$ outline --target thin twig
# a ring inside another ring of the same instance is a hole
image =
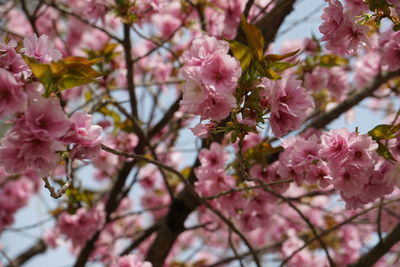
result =
[[[358,217],[365,214],[374,209],[375,209],[382,205],[380,204],[373,206],[362,211],[352,216],[338,224],[320,233],[319,236],[322,237],[331,233],[335,231],[345,225],[351,222]],[[292,254],[285,258],[281,263],[280,267],[281,267],[285,266],[287,262],[288,262],[299,252],[311,244],[316,240],[317,240],[317,237],[313,237],[308,240],[300,247],[294,251],[293,250]],[[382,204],[383,206],[387,205],[391,203],[400,201],[400,197],[396,199],[392,200],[386,202]]]
[[[243,241],[250,251],[252,251],[252,255],[257,266],[261,267],[258,257],[247,238],[234,226],[232,222],[228,219],[219,211],[211,206],[208,202],[202,201],[196,192],[193,187],[181,173],[175,169],[162,163],[158,161],[149,159],[143,156],[132,153],[128,153],[120,151],[115,150],[103,144],[101,146],[102,149],[111,153],[129,158],[133,158],[137,160],[141,160],[146,162],[151,163],[157,166],[173,173],[177,175],[180,179],[187,187],[195,198],[203,204],[214,213],[222,220],[223,220],[227,226],[233,230]]]
[[[400,223],[398,223],[395,227],[382,241],[383,242],[378,242],[378,244],[366,253],[354,264],[349,265],[349,267],[368,267],[372,266],[384,255],[391,249],[393,245],[400,241]]]
[[[136,239],[127,247],[120,253],[121,256],[126,255],[128,254],[144,241],[148,238],[156,231],[157,231],[160,225],[158,224],[154,224],[154,225],[142,232],[140,236]]]
[[[67,164],[66,166],[67,170],[67,180],[66,182],[61,188],[56,191],[54,187],[52,187],[48,179],[48,177],[42,177],[42,181],[43,180],[45,184],[45,189],[46,187],[49,191],[51,196],[52,197],[56,199],[60,198],[68,189],[72,184],[73,180],[72,169],[72,164],[73,160],[69,157],[66,158]]]
[[[381,242],[383,241],[382,234],[381,220],[382,218],[382,204],[384,201],[384,197],[383,197],[381,198],[380,199],[380,204],[381,204],[378,209],[377,220],[376,218],[377,222],[377,229],[379,240],[379,242]]]
[[[262,186],[260,185],[253,185],[255,186],[251,186],[240,188],[235,188],[225,191],[219,193],[215,195],[204,197],[202,198],[205,200],[211,200],[219,198],[226,195],[232,194],[238,192],[247,191],[249,190],[262,188]],[[273,182],[266,183],[264,184],[268,186],[280,184],[293,182],[295,180],[291,179],[284,179],[286,180],[273,181]]]
[[[233,230],[229,229],[228,234],[228,241],[229,245],[232,250],[234,254],[237,258],[241,267],[244,267],[244,265],[242,261],[242,259],[239,255],[232,241],[232,231]]]
[[[59,11],[65,15],[71,16],[77,19],[87,25],[91,27],[101,31],[106,34],[106,35],[112,39],[113,39],[119,43],[123,44],[123,40],[121,39],[117,36],[109,32],[105,29],[102,27],[97,26],[97,25],[92,23],[85,19],[81,16],[72,12],[71,12],[64,7],[58,5],[53,2],[45,2],[45,4]]]
[[[321,237],[318,233],[315,227],[311,222],[300,210],[300,209],[295,206],[290,200],[283,196],[270,189],[262,180],[258,179],[253,179],[256,181],[260,183],[265,191],[274,195],[274,196],[279,198],[287,203],[291,208],[295,210],[298,214],[308,226],[319,243],[323,249],[326,255],[328,260],[331,267],[335,266],[335,264],[332,258],[331,257],[327,247],[324,241],[323,241]]]

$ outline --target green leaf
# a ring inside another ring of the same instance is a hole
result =
[[[230,49],[232,50],[233,54],[235,57],[240,63],[242,70],[245,71],[249,66],[252,60],[252,54],[249,47],[236,41],[233,41],[229,43],[230,45]]]
[[[241,15],[241,26],[244,32],[252,54],[253,54],[253,58],[256,60],[262,60],[264,52],[264,38],[261,32],[258,28],[253,25],[249,24],[246,20],[245,16]]]
[[[400,129],[400,124],[395,126],[391,125],[382,124],[377,126],[368,132],[368,135],[372,137],[372,139],[376,140],[380,140],[384,139],[385,140],[392,139],[396,137],[395,133]]]
[[[235,143],[238,137],[237,132],[236,131],[232,131],[231,134],[231,143]]]
[[[347,64],[349,62],[344,58],[340,57],[336,55],[330,54],[326,55],[324,55],[319,58],[320,62],[320,65],[324,67],[342,66]]]
[[[287,69],[296,65],[297,64],[286,62],[271,62],[269,65],[274,71],[279,72],[283,71]]]
[[[269,67],[265,69],[266,73],[266,77],[272,80],[277,80],[281,79],[281,76],[274,70],[270,67]]]
[[[270,54],[265,56],[265,60],[266,59],[273,62],[280,61],[287,58],[291,57],[297,54],[300,50],[300,49],[281,55],[275,54]]]
[[[376,150],[378,154],[388,160],[392,161],[396,161],[390,152],[388,148],[388,147],[383,144],[379,142],[378,143],[378,149]]]
[[[281,77],[274,69],[269,66],[265,66],[260,62],[255,62],[254,67],[255,65],[256,70],[263,76],[268,78],[272,80],[277,80],[281,79]]]
[[[101,113],[106,116],[107,116],[111,117],[116,125],[120,126],[121,120],[120,114],[115,111],[110,109],[109,109],[105,106],[98,111]]]
[[[400,24],[395,24],[392,29],[394,30],[392,31],[399,31],[400,29]]]
[[[38,63],[35,59],[24,56],[23,57],[25,61],[31,69],[33,74],[45,88],[45,97],[49,97],[52,93],[58,93],[64,90],[94,82],[95,82],[100,75],[97,71],[92,68],[92,66],[100,61],[100,59],[89,60],[81,57],[67,57],[55,62],[51,62],[50,64]]]

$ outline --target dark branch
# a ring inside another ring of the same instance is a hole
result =
[[[39,254],[43,253],[47,250],[47,246],[46,245],[42,239],[40,239],[31,247],[16,257],[8,266],[8,267],[19,266],[30,260],[33,257]]]
[[[264,37],[265,41],[265,48],[267,48],[269,44],[273,42],[279,29],[287,15],[289,15],[293,10],[293,6],[296,0],[281,0],[276,3],[275,7],[255,24],[256,27],[260,29]],[[239,26],[237,35],[236,40],[242,43],[246,43],[246,39],[244,31]]]
[[[130,96],[131,110],[133,117],[137,118],[137,103],[135,91],[134,76],[133,63],[132,54],[131,56],[132,46],[130,36],[130,25],[126,24],[125,23],[123,28],[124,32],[124,37],[123,44],[125,57],[125,61],[127,70],[127,81],[128,91]]]
[[[337,106],[328,112],[321,114],[314,119],[306,128],[323,128],[331,122],[347,111],[361,102],[361,101],[370,96],[382,85],[387,82],[391,79],[400,76],[400,70],[398,71],[390,72],[378,75],[373,81],[362,90],[355,93],[342,102]]]
[[[384,255],[390,250],[393,245],[400,241],[400,223],[396,225],[396,226],[386,237],[368,252],[361,257],[358,261],[358,262],[349,266],[350,267],[368,267],[372,266]]]

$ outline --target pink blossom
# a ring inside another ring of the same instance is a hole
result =
[[[356,25],[354,22],[354,16],[343,13],[343,6],[339,0],[326,0],[330,5],[324,9],[324,13],[321,17],[324,22],[319,28],[320,32],[324,35],[321,41],[327,41],[326,48],[333,52],[344,55],[345,54],[353,54],[361,44],[365,44],[369,43],[366,34],[368,27],[361,25]]]
[[[60,13],[55,9],[51,7],[47,7],[43,6],[39,9],[38,14],[40,14],[36,20],[35,24],[36,24],[37,29],[41,34],[45,34],[49,36],[51,38],[55,38],[60,30],[62,30],[62,27],[59,19],[60,17]]]
[[[129,255],[123,256],[116,259],[111,265],[111,267],[152,267],[152,265],[150,262],[144,261],[146,262],[141,261],[137,255],[131,254]]]
[[[20,176],[16,181],[11,179],[7,181],[3,181],[0,190],[0,233],[6,226],[11,225],[14,221],[14,214],[20,209],[26,205],[29,199],[36,190],[34,183],[30,180],[24,176]],[[2,175],[6,174],[2,169]]]
[[[183,54],[183,58],[185,65],[190,66],[201,66],[206,59],[212,54],[218,51],[223,54],[227,54],[229,50],[229,44],[226,42],[218,40],[214,37],[203,35],[203,36],[196,38],[192,43],[189,50]]]
[[[315,257],[308,249],[303,249],[294,255],[288,263],[288,266],[298,267],[305,266],[325,266],[325,264],[317,259]],[[298,237],[298,235],[294,229],[289,229],[285,232],[288,236],[288,238],[283,244],[281,250],[284,257],[288,257],[295,251],[304,245],[304,241]]]
[[[345,94],[348,90],[349,89],[347,83],[347,75],[343,68],[339,67],[332,67],[331,69],[330,67],[328,74],[326,87],[327,87],[331,96],[334,101],[339,102],[343,100],[345,96]]]
[[[381,230],[384,232],[389,232],[399,223],[400,219],[400,202],[397,201],[392,203],[385,205],[385,208],[381,210]],[[377,209],[370,211],[369,216],[372,221],[376,220],[378,216],[378,209]],[[392,194],[398,196],[398,191],[396,194]]]
[[[327,82],[328,72],[326,68],[320,67],[318,66],[311,71],[313,72],[309,72],[305,73],[304,79],[304,83],[303,85],[304,87],[313,91],[318,91],[326,87]]]
[[[381,68],[381,57],[377,51],[371,50],[366,54],[362,57],[358,58],[355,64],[355,80],[359,86],[364,86],[366,85],[380,72]]]
[[[27,77],[29,74],[30,76],[30,70],[23,59],[21,55],[16,53],[15,49],[17,45],[16,41],[12,40],[10,40],[7,44],[0,42],[0,68],[3,68],[14,74],[18,75],[22,74]]]
[[[20,52],[22,52],[29,57],[36,58],[39,62],[46,63],[53,61],[57,61],[61,59],[62,55],[58,50],[54,48],[54,46],[48,39],[48,35],[41,35],[39,38],[34,34],[24,38],[24,45]]]
[[[218,97],[208,96],[200,105],[196,106],[196,109],[192,110],[194,115],[200,115],[202,120],[209,119],[219,121],[225,119],[230,113],[232,108],[236,107],[236,100],[233,95],[224,95],[226,96]]]
[[[341,67],[337,67],[327,68],[321,67],[317,66],[319,67],[314,68],[312,72],[305,74],[304,83],[304,88],[310,89],[314,91],[318,91],[326,88],[329,92],[333,101],[337,101],[338,102],[343,100],[344,96],[348,89],[347,82],[347,76],[345,71]]]
[[[180,18],[168,13],[158,13],[152,16],[152,20],[154,24],[158,29],[158,31],[160,35],[160,37],[166,39],[171,38],[172,34],[179,28],[182,23],[182,22],[181,18]]]
[[[190,128],[193,134],[203,139],[208,138],[211,132],[215,127],[215,124],[211,122],[207,124],[197,124],[194,128]]]
[[[2,160],[0,164],[6,169],[8,173],[15,174],[20,173],[26,170],[27,166],[25,161],[24,156],[21,151],[21,147],[17,146],[5,138],[4,138],[0,140],[1,147],[0,145],[0,157]]]
[[[370,203],[379,198],[389,194],[393,192],[394,188],[392,185],[388,184],[384,181],[381,179],[380,183],[378,183],[371,178],[369,184],[365,185],[363,190],[359,196],[359,199],[365,204]],[[377,179],[381,178],[383,177],[377,177],[379,178]]]
[[[324,12],[321,17],[324,22],[319,28],[320,32],[324,35],[322,39],[322,41],[326,41],[334,38],[332,38],[335,34],[340,28],[343,23],[344,19],[343,6],[340,1],[336,0],[328,0],[326,1],[329,5],[324,10]]]
[[[350,166],[342,167],[333,176],[332,182],[336,190],[340,190],[345,198],[350,198],[358,195],[363,192],[364,185],[368,183],[368,178],[362,170],[356,167]]]
[[[298,128],[306,117],[307,111],[314,106],[313,98],[308,94],[304,88],[300,86],[301,82],[290,78],[288,79],[283,79],[278,81],[274,81],[263,79],[263,87],[266,92],[269,105],[270,103],[271,114],[269,121],[273,132],[275,136],[280,137],[290,131]]]
[[[309,38],[305,38],[303,41],[303,43],[304,51],[308,53],[309,54],[314,54],[314,53],[319,51],[320,49],[319,43],[314,39]]]
[[[0,68],[0,118],[3,118],[16,112],[22,111],[26,105],[27,96],[23,90],[22,85],[16,81],[14,77],[11,73],[4,69]]]
[[[281,170],[282,166],[279,162],[275,162],[267,167],[263,167],[259,164],[254,165],[250,170],[250,176],[256,178],[261,179],[266,183],[281,181],[285,179],[289,179],[294,177],[281,177],[279,171]],[[289,181],[288,183],[280,183],[273,185],[270,186],[275,192],[282,193],[286,191],[290,185]]]
[[[186,82],[183,86],[182,91],[183,93],[182,98],[181,105],[183,105],[188,112],[197,112],[198,106],[207,98],[207,94],[206,89],[202,84],[199,78],[200,74],[196,71],[189,72],[183,72],[182,74]]]
[[[331,51],[338,54],[345,55],[345,54],[349,55],[354,54],[357,50],[359,46],[369,44],[368,38],[366,36],[368,29],[365,25],[358,25],[353,22],[348,21],[350,20],[346,20],[343,24],[342,29],[336,33],[334,38],[327,41],[326,48]]]
[[[211,94],[222,95],[227,94],[231,94],[236,87],[238,80],[241,75],[241,70],[239,62],[234,58],[226,54],[218,53],[214,53],[204,61],[200,70],[201,79],[202,81],[210,91]]]
[[[112,2],[113,1],[105,0],[87,0],[83,1],[79,0],[68,0],[68,4],[73,10],[75,12],[84,16],[89,19],[103,19],[104,21],[104,17],[107,11],[108,7]]]
[[[346,158],[348,151],[348,141],[350,134],[347,129],[343,128],[338,130],[333,130],[329,132],[324,133],[321,137],[321,145],[320,156],[327,159],[329,164],[330,161],[335,164],[338,163],[342,163]]]
[[[219,144],[215,142],[211,144],[210,149],[202,149],[200,152],[199,157],[201,165],[201,167],[205,167],[211,169],[223,169],[225,161],[227,160],[227,155]]]
[[[13,31],[14,32],[23,36],[25,36],[33,33],[32,28],[24,13],[19,9],[12,9],[6,13],[7,23],[7,27],[8,29],[12,29]]]
[[[329,177],[329,169],[325,162],[319,162],[319,164],[312,164],[308,165],[306,170],[306,174],[304,177],[305,181],[306,181],[310,184],[318,184],[323,188],[325,188],[331,184],[332,178]]]
[[[22,178],[15,181],[7,182],[2,188],[0,192],[0,203],[1,209],[6,209],[10,211],[15,211],[26,205],[29,197],[33,194],[34,190],[33,184],[25,178]]]
[[[352,263],[358,259],[360,255],[360,251],[362,247],[362,241],[360,232],[363,230],[357,228],[355,225],[350,224],[346,224],[338,233],[340,240],[340,246],[338,250],[335,250],[336,257],[340,263],[344,266],[346,266]]]
[[[86,16],[91,19],[104,19],[105,14],[107,10],[108,0],[87,0],[86,3],[86,5],[81,11],[83,10]]]
[[[34,170],[39,176],[48,176],[57,165],[61,158],[54,151],[66,149],[61,143],[50,139],[46,140],[38,139],[33,136],[28,134],[26,135],[22,133],[17,129],[14,128],[9,131],[5,138],[1,140],[0,153],[1,163],[9,173],[15,174],[20,173],[30,168]]]
[[[31,133],[38,138],[43,140],[54,139],[60,138],[65,135],[71,126],[71,124],[64,113],[57,98],[51,98],[45,99],[39,96],[29,99],[24,119],[19,121],[18,125]]]
[[[285,147],[285,151],[279,155],[281,167],[278,172],[279,172],[280,176],[284,177],[287,179],[294,178],[297,184],[297,185],[301,185],[303,180],[307,175],[307,170],[308,166],[312,165],[319,160],[319,150],[320,148],[317,142],[317,138],[314,136],[307,140],[302,138],[298,138],[293,142],[291,139],[290,146],[287,146],[287,144],[283,143],[283,147]]]
[[[79,246],[84,244],[96,231],[102,227],[105,218],[105,214],[101,207],[94,207],[89,210],[85,208],[79,208],[75,214],[69,214],[65,212],[61,214],[58,218],[57,227],[60,233],[68,237],[73,242],[74,246]]]
[[[118,156],[110,153],[103,150],[100,150],[96,158],[93,159],[93,165],[101,172],[98,178],[102,178],[114,175],[119,165],[120,161]]]
[[[387,66],[390,71],[394,71],[399,69],[400,67],[400,36],[400,32],[392,32],[389,37],[390,39],[383,45],[382,50],[382,64],[383,66]]]
[[[222,8],[225,12],[224,20],[223,25],[224,23],[223,31],[221,35],[225,38],[230,40],[235,38],[236,33],[240,20],[240,15],[242,14],[244,7],[244,1],[239,0],[236,0],[232,1],[222,1],[221,4],[227,6],[222,6]]]
[[[99,144],[92,146],[88,146],[77,144],[79,145],[74,145],[74,146],[71,151],[71,154],[70,154],[72,158],[83,160],[88,159],[95,159],[101,150],[100,144]]]
[[[375,151],[378,147],[378,144],[374,141],[373,141],[371,137],[367,135],[350,135],[348,142],[349,156],[348,154],[347,160],[351,162],[352,165],[361,168],[365,170],[372,169],[376,161],[378,156]]]
[[[91,125],[92,116],[83,112],[78,111],[73,114],[70,119],[71,123],[71,127],[67,133],[62,137],[62,140],[67,143],[72,143],[90,147],[98,145],[101,143],[101,127],[97,125]]]
[[[146,189],[150,189],[155,187],[157,182],[158,181],[162,178],[160,173],[157,168],[156,168],[152,165],[147,165],[140,170],[139,178],[139,182],[142,187]]]
[[[261,143],[262,143],[263,139],[258,133],[248,133],[244,138],[242,146],[242,151],[244,152],[253,147]],[[239,150],[238,143],[238,142],[234,144],[235,146],[235,150],[237,151]]]
[[[155,190],[146,191],[146,193],[142,195],[140,199],[140,203],[143,207],[144,208],[155,208],[168,205],[170,203],[170,199],[168,194],[166,194],[164,190],[157,189]],[[154,219],[158,219],[164,216],[165,216],[168,211],[167,207],[163,207],[165,208],[156,209],[152,210],[151,213],[153,215]]]
[[[393,7],[393,8],[397,14],[396,13],[397,17],[400,13],[400,1],[398,0],[387,0],[387,3],[394,6]]]
[[[198,180],[195,184],[196,190],[198,190],[202,196],[209,196],[214,195],[227,190],[234,188],[236,183],[232,177],[226,174],[223,169],[211,169],[206,167],[202,167],[195,170],[195,173],[198,179]]]
[[[194,115],[200,115],[202,120],[209,119],[218,121],[227,117],[232,109],[236,106],[236,100],[233,94],[237,85],[238,80],[241,74],[241,70],[240,65],[237,60],[227,54],[229,47],[227,42],[223,41],[219,41],[213,37],[204,36],[194,40],[189,51],[184,53],[183,58],[185,65],[181,71],[183,77],[187,82],[182,89],[183,95],[181,105],[183,110]]]
[[[359,15],[363,13],[365,13],[369,10],[367,5],[366,4],[363,0],[346,0],[345,3],[345,9],[352,13],[352,14]],[[390,0],[388,0],[389,3]]]
[[[63,240],[60,238],[60,234],[57,228],[45,232],[42,237],[45,244],[51,248],[55,248],[63,244]]]

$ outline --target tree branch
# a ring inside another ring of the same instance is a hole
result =
[[[372,266],[385,254],[390,250],[393,245],[400,241],[400,223],[395,226],[395,227],[386,237],[368,252],[363,255],[357,262],[357,263],[349,265],[349,267],[368,267]]]
[[[267,48],[269,44],[273,42],[279,29],[287,15],[289,15],[293,10],[293,6],[296,0],[281,0],[276,3],[275,7],[256,23],[255,26],[260,29],[262,33],[265,40],[265,48]],[[243,43],[247,43],[246,40],[245,34],[242,28],[238,26],[238,32],[236,37],[236,41]]]
[[[314,118],[311,122],[305,129],[310,128],[310,127],[319,129],[324,127],[337,118],[342,114],[358,104],[359,103],[366,98],[372,95],[379,87],[393,78],[400,76],[400,70],[396,71],[377,75],[372,82],[363,89],[354,93],[354,94],[350,96],[333,109],[325,113],[323,113]]]
[[[47,247],[43,240],[41,239],[31,247],[19,255],[13,260],[12,260],[8,266],[8,267],[12,267],[19,266],[23,264],[38,254],[44,253],[47,249]]]
[[[127,71],[127,81],[128,91],[130,96],[131,110],[133,117],[137,118],[137,103],[135,91],[134,77],[133,62],[131,53],[132,51],[132,46],[130,36],[130,25],[128,24],[124,24],[123,28],[124,34],[123,46],[124,48],[125,60]]]

